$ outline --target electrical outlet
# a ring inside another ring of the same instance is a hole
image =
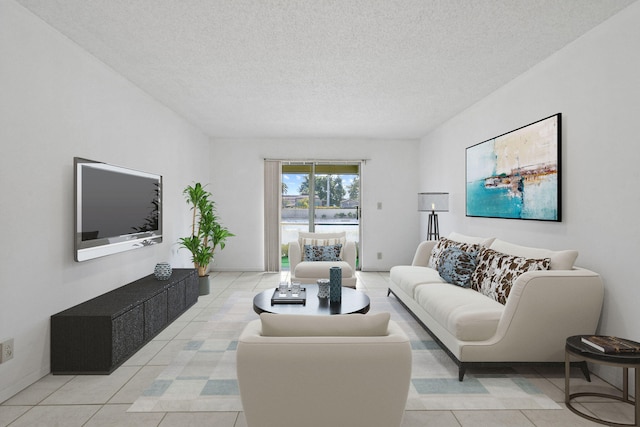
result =
[[[13,351],[14,345],[13,340],[12,338],[4,341],[0,343],[0,363],[3,363],[13,358],[14,349]]]

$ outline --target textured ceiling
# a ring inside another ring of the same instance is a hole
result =
[[[359,138],[419,138],[444,121],[465,109],[636,0],[54,0],[16,0],[42,19],[212,137],[310,138],[314,137]]]

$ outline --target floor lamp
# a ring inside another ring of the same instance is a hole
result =
[[[448,212],[448,193],[438,192],[426,192],[422,193],[418,193],[418,211],[425,212],[430,212],[429,215],[427,236],[427,240],[438,240],[440,237],[439,233],[438,218],[436,212]]]

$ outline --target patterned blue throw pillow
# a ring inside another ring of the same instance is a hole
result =
[[[325,246],[308,245],[304,244],[304,261],[341,261],[340,255],[342,244],[338,244]]]
[[[465,251],[457,247],[450,247],[442,251],[437,269],[441,277],[449,283],[467,288],[471,286],[471,277],[476,267],[478,251]]]

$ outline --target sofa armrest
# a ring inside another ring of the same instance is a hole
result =
[[[290,266],[290,272],[294,272],[297,265],[301,260],[301,250],[300,246],[299,241],[296,240],[289,243],[289,247],[288,254]]]
[[[588,328],[595,330],[602,306],[604,294],[604,288],[601,277],[597,273],[577,267],[570,270],[554,270],[532,271],[522,274],[515,280],[505,306],[505,312],[503,317],[510,317],[524,308],[528,308],[539,314],[549,312],[551,307],[557,309],[551,313],[558,313],[565,316],[567,312],[574,312],[568,307],[575,307],[581,313],[585,313],[592,320],[586,324],[582,321],[576,322]]]
[[[490,340],[476,343],[468,343],[462,351],[461,360],[482,361],[491,352],[504,361],[534,361],[555,362],[564,360],[564,348],[566,338],[573,335],[595,334],[602,308],[604,289],[601,277],[596,273],[582,268],[575,268],[571,270],[552,270],[528,272],[521,275],[516,279],[512,287],[494,337]]]
[[[419,245],[415,253],[412,263],[413,266],[417,266],[428,267],[430,255],[433,248],[436,245],[437,241],[422,241]]]
[[[357,253],[355,241],[346,241],[345,245],[343,249],[343,260],[348,263],[351,267],[352,270],[355,274],[356,268],[356,257]]]

